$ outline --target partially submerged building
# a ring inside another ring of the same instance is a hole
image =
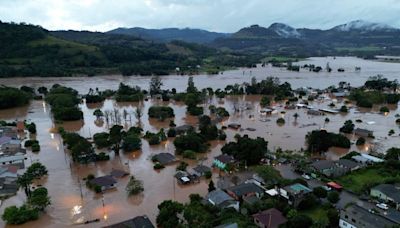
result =
[[[208,201],[207,202],[221,209],[229,208],[233,208],[237,211],[239,211],[239,202],[225,192],[220,189],[216,189],[207,194],[208,195],[204,198]]]

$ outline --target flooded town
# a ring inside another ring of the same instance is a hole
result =
[[[47,227],[166,228],[400,228],[400,25],[396,20],[400,3],[366,2],[362,4],[351,1],[336,4],[319,1],[312,4],[303,0],[282,3],[258,1],[165,1],[55,1],[44,0],[31,2],[18,1],[0,4],[0,227],[13,228]]]
[[[363,154],[382,157],[388,149],[399,146],[399,134],[396,122],[399,113],[397,104],[387,105],[389,111],[384,113],[380,112],[381,105],[375,105],[371,108],[360,108],[344,94],[350,94],[350,87],[338,92],[332,92],[327,89],[312,89],[312,82],[308,85],[294,89],[296,96],[303,98],[293,102],[272,100],[267,108],[260,104],[263,95],[242,94],[238,95],[228,94],[222,98],[208,94],[200,103],[205,115],[209,115],[217,121],[216,127],[225,131],[226,140],[211,140],[206,151],[197,155],[195,159],[184,158],[181,154],[177,154],[174,144],[175,137],[169,137],[156,145],[150,145],[148,140],[142,138],[140,150],[122,152],[118,154],[111,148],[96,149],[96,153],[105,152],[110,158],[106,161],[100,161],[83,164],[74,161],[59,132],[60,127],[69,132],[75,132],[90,141],[99,133],[108,132],[113,125],[119,123],[125,131],[132,127],[140,126],[144,132],[157,132],[161,129],[171,129],[170,121],[173,121],[177,129],[186,126],[197,128],[199,121],[197,116],[187,113],[185,102],[172,99],[165,102],[159,95],[149,96],[139,102],[119,102],[110,97],[101,102],[87,103],[84,98],[78,105],[83,114],[83,120],[57,122],[52,115],[51,106],[44,100],[34,100],[22,107],[0,110],[0,116],[3,121],[18,123],[22,121],[36,124],[37,133],[31,134],[26,129],[22,132],[17,129],[15,134],[22,145],[24,167],[28,167],[36,162],[44,163],[48,171],[47,175],[33,182],[32,188],[43,186],[47,188],[51,197],[51,204],[46,209],[46,214],[37,220],[21,225],[21,227],[43,226],[66,227],[73,225],[79,225],[92,227],[105,226],[129,219],[133,215],[146,215],[154,225],[158,211],[157,207],[163,200],[175,200],[182,203],[188,203],[190,194],[207,195],[208,183],[211,179],[221,189],[233,186],[232,177],[239,177],[238,183],[246,182],[246,178],[253,178],[255,172],[245,167],[236,168],[232,171],[226,172],[215,166],[214,159],[221,155],[221,149],[225,143],[234,141],[237,134],[252,138],[263,137],[268,143],[268,151],[263,160],[278,170],[289,162],[293,167],[285,165],[287,169],[294,170],[295,160],[291,160],[291,156],[302,156],[307,160],[336,161],[353,151]],[[355,131],[345,135],[351,142],[350,148],[330,147],[326,152],[308,154],[306,136],[308,132],[324,129],[329,132],[338,132],[346,120],[352,120],[358,129],[369,130],[374,137],[366,137],[366,142],[360,146],[356,144],[357,139],[364,135]],[[117,178],[113,188],[97,193],[85,186],[85,179],[90,174],[99,177],[109,175],[116,170],[127,174]],[[189,173],[199,166],[206,166],[211,172],[211,178],[200,177],[196,183],[183,184],[175,176],[180,162],[185,162]],[[76,88],[83,97],[92,88],[85,85],[96,84],[97,88],[115,88],[120,81],[111,81],[112,84],[104,85],[98,83],[111,83],[105,78],[87,78],[86,83],[73,87],[78,79],[57,80],[61,86]],[[250,69],[240,69],[220,75],[198,78],[193,75],[194,86],[211,84],[222,76],[231,80],[225,80],[224,89],[230,82],[239,82],[238,74],[243,71],[248,73]],[[154,106],[164,106],[172,108],[175,117],[162,120],[149,117],[149,109]],[[173,154],[174,161],[161,170],[154,170],[152,156],[163,153]],[[128,174],[142,181],[144,191],[134,196],[128,196],[125,189],[129,179]],[[11,205],[21,205],[26,199],[25,192],[21,189],[12,196],[2,202],[2,210]],[[278,79],[290,78],[293,88],[302,78],[288,71],[280,69],[275,75]],[[98,118],[93,114],[95,110],[118,112],[122,120],[106,120],[104,116]],[[18,83],[39,89],[41,78],[21,78]],[[40,143],[40,152],[35,152],[23,146],[27,139],[37,139]],[[176,76],[160,77],[163,90],[173,89],[165,85],[173,84]],[[224,108],[228,113],[228,117],[214,115],[210,110],[211,106]],[[261,72],[267,77],[271,68],[260,68],[251,69],[256,78],[261,78]],[[136,78],[120,79],[130,86],[136,86],[135,82]],[[242,75],[242,85],[248,83],[252,80],[250,75]],[[376,65],[375,61],[353,60],[362,62],[368,70],[369,64]],[[287,154],[287,158],[276,156],[277,151]],[[136,109],[141,109],[142,113],[139,120],[136,114]],[[305,77],[312,77],[316,73],[304,72]],[[343,106],[349,107],[345,113],[338,109]],[[139,80],[150,82],[151,76]],[[338,78],[332,85],[339,84],[342,78]],[[284,119],[284,124],[276,123],[278,119]],[[151,85],[140,84],[144,90]],[[93,224],[84,225],[86,221],[95,221]],[[389,136],[388,132],[393,129],[395,133]],[[182,76],[181,81],[187,81],[187,77]],[[377,70],[372,68],[371,73]],[[361,75],[358,80],[363,80]]]

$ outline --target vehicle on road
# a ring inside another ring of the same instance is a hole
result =
[[[302,173],[302,177],[307,180],[310,180],[312,178],[310,176],[304,173],[303,175]]]
[[[388,210],[389,208],[387,204],[383,203],[380,203],[376,204],[377,207],[384,210]]]

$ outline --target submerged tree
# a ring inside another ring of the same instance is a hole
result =
[[[133,176],[132,175],[126,187],[126,192],[127,190],[128,195],[135,195],[140,193],[140,192],[144,191],[143,185],[142,181],[138,180]]]
[[[150,94],[152,95],[161,94],[162,90],[161,92],[161,87],[163,84],[161,80],[160,76],[156,75],[158,76],[153,76],[150,81]]]

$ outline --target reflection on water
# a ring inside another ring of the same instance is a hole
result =
[[[349,82],[354,86],[360,86],[371,76],[380,74],[391,80],[398,78],[398,72],[400,72],[400,64],[396,63],[379,62],[350,57],[315,57],[296,63],[297,65],[312,64],[324,68],[328,62],[333,71],[331,73],[325,72],[310,72],[306,69],[302,69],[298,72],[287,71],[286,69],[273,67],[269,66],[264,68],[261,67],[249,69],[242,69],[227,71],[219,75],[196,75],[193,80],[198,88],[202,88],[211,87],[215,89],[220,88],[224,88],[228,84],[251,82],[251,77],[256,77],[259,81],[268,76],[277,76],[282,82],[286,81],[292,84],[293,88],[304,87],[325,88],[332,85],[336,85],[341,81]],[[56,77],[44,78],[36,77],[5,79],[0,79],[0,83],[9,86],[19,86],[24,85],[33,86],[37,88],[43,85],[49,87],[56,83],[73,88],[83,94],[88,92],[90,88],[98,88],[99,90],[112,89],[117,89],[120,82],[131,85],[137,85],[144,89],[148,88],[150,77],[144,76],[125,77],[117,75],[107,75],[109,76],[89,77],[72,77],[60,79]],[[169,88],[175,88],[179,91],[185,90],[187,86],[187,80],[188,76],[172,75],[167,76],[163,76],[163,86]],[[337,72],[337,68],[344,68],[345,72]],[[361,71],[355,71],[356,66],[361,67]]]
[[[144,101],[146,102],[119,103],[112,100],[107,100],[100,104],[88,104],[82,103],[80,106],[84,114],[84,121],[74,121],[61,124],[53,124],[48,107],[41,101],[33,101],[30,105],[25,107],[0,111],[0,119],[10,120],[21,119],[27,119],[36,123],[38,131],[37,137],[41,145],[41,152],[36,154],[28,151],[27,165],[34,161],[39,160],[46,165],[49,171],[49,176],[37,183],[47,187],[52,200],[52,205],[48,207],[47,213],[38,220],[25,224],[19,227],[67,227],[89,220],[100,219],[100,222],[84,226],[89,227],[99,227],[128,219],[135,216],[147,214],[154,223],[157,213],[157,205],[164,200],[173,199],[182,202],[188,201],[188,196],[192,193],[198,193],[203,196],[207,193],[208,181],[204,180],[197,184],[186,186],[179,185],[173,177],[177,164],[171,165],[160,171],[154,171],[151,159],[152,154],[168,151],[174,153],[173,138],[157,146],[150,146],[146,140],[142,140],[142,150],[131,152],[115,156],[113,152],[110,153],[111,160],[87,165],[73,163],[65,150],[60,136],[53,130],[60,126],[70,131],[75,131],[86,137],[92,137],[95,133],[107,131],[111,124],[104,121],[100,123],[93,114],[94,109],[100,108],[103,112],[116,108],[127,111],[129,117],[122,119],[122,124],[127,129],[140,123],[145,131],[157,131],[161,128],[168,128],[169,121],[148,120],[147,110],[155,103],[167,105],[173,108],[175,113],[174,121],[178,125],[198,123],[196,117],[186,115],[186,108],[181,102]],[[263,117],[258,115],[260,96],[248,96],[227,96],[224,100],[212,99],[208,102],[217,106],[223,106],[230,112],[231,116],[223,120],[220,126],[235,122],[242,125],[242,129],[238,130],[226,129],[227,141],[233,140],[235,134],[247,134],[251,137],[264,137],[269,143],[269,149],[299,150],[306,147],[304,139],[307,132],[323,128],[336,133],[346,120],[362,119],[363,123],[355,123],[357,127],[369,129],[374,131],[375,139],[368,139],[366,145],[357,147],[354,143],[350,150],[338,148],[332,148],[324,155],[329,159],[337,159],[351,150],[366,152],[372,149],[379,151],[384,151],[391,146],[398,146],[398,137],[387,137],[389,129],[397,129],[395,125],[395,113],[398,113],[398,106],[390,106],[391,112],[386,115],[378,114],[379,106],[372,109],[363,109],[351,108],[348,114],[342,115],[310,116],[305,109],[285,110],[283,103],[274,104],[279,113]],[[128,197],[125,189],[130,177],[118,179],[117,188],[103,194],[96,194],[86,188],[84,179],[89,173],[96,176],[109,174],[113,168],[128,171],[138,179],[143,181],[145,191],[137,196]],[[218,141],[211,141],[208,153],[200,154],[197,161],[179,158],[189,163],[189,169],[200,163],[211,166],[213,157],[219,154],[224,142]],[[25,200],[24,192],[20,191],[16,196],[4,201],[0,213],[9,205],[21,205]],[[143,110],[143,115],[139,122],[133,113],[139,104]],[[322,102],[316,101],[310,104],[316,107],[326,108],[331,101]],[[107,80],[103,78],[92,78],[100,88]],[[234,106],[252,107],[251,109],[238,112],[234,112]],[[281,117],[285,119],[285,124],[281,126],[276,125],[276,120]],[[214,170],[213,177],[215,184],[220,177],[218,171]],[[71,86],[78,79],[66,79],[66,85]],[[357,137],[353,135],[348,135],[352,142],[356,141]],[[186,84],[185,78],[173,82]],[[76,88],[82,91],[82,86],[87,86],[80,83]],[[211,79],[220,76],[202,76]],[[294,113],[300,114],[297,119],[293,117]],[[326,116],[330,119],[330,123],[325,123]],[[231,83],[240,78],[229,81]],[[338,102],[337,107],[343,105]],[[206,106],[205,111],[209,113]],[[0,226],[4,225],[2,221]]]

